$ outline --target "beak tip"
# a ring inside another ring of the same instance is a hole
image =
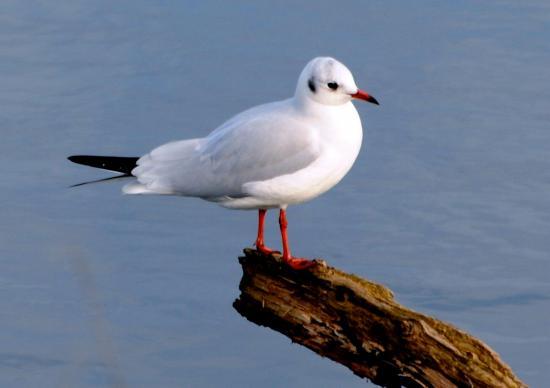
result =
[[[354,98],[357,98],[371,103],[376,105],[380,105],[378,101],[372,96],[366,92],[362,91],[363,90],[359,90],[355,93],[350,95]]]

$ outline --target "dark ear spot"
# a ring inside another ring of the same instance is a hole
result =
[[[316,92],[316,88],[314,83],[313,78],[310,78],[308,81],[308,86],[311,91],[311,92],[315,93]]]

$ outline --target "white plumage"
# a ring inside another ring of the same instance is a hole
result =
[[[360,149],[362,138],[361,120],[350,99],[357,98],[378,104],[373,97],[357,88],[351,73],[345,66],[333,58],[319,57],[308,63],[300,75],[294,96],[286,100],[257,106],[237,115],[203,138],[171,142],[157,148],[140,158],[131,173],[137,179],[123,188],[126,194],[160,194],[198,197],[218,203],[226,208],[259,210],[258,232],[255,244],[258,250],[266,254],[274,252],[264,244],[264,220],[267,208],[280,208],[279,220],[283,246],[283,260],[293,269],[305,269],[315,264],[311,260],[292,257],[288,243],[286,211],[287,206],[310,200],[327,191],[341,180],[353,165]],[[117,166],[119,158],[108,163]]]
[[[132,173],[137,179],[123,188],[126,194],[166,194],[199,197],[229,208],[248,209],[284,208],[288,205],[307,201],[323,193],[335,185],[350,169],[358,154],[362,138],[362,130],[359,116],[350,99],[359,93],[350,71],[344,65],[332,58],[323,57],[312,60],[301,73],[294,97],[286,100],[258,106],[245,111],[232,118],[204,138],[171,142],[157,148],[140,158]],[[336,84],[336,90],[329,87],[330,82]]]

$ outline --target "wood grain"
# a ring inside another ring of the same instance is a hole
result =
[[[324,357],[329,358],[347,367],[360,377],[369,379],[377,385],[391,387],[526,387],[493,350],[481,341],[452,325],[408,309],[395,301],[393,294],[388,288],[329,266],[322,260],[310,270],[296,271],[285,266],[278,255],[264,255],[252,249],[244,249],[245,256],[238,258],[244,272],[239,286],[241,293],[233,306],[238,312],[252,322],[275,330]]]

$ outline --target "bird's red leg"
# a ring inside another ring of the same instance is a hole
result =
[[[284,262],[292,268],[298,270],[306,269],[316,264],[314,261],[306,259],[292,257],[289,246],[288,242],[287,229],[288,223],[286,217],[286,210],[282,209],[280,210],[279,221],[281,234],[283,246],[283,254],[282,258]]]
[[[265,209],[259,209],[258,228],[258,233],[257,238],[255,243],[257,250],[265,254],[270,254],[277,251],[275,251],[269,248],[264,245],[264,225],[265,217],[267,210]]]

